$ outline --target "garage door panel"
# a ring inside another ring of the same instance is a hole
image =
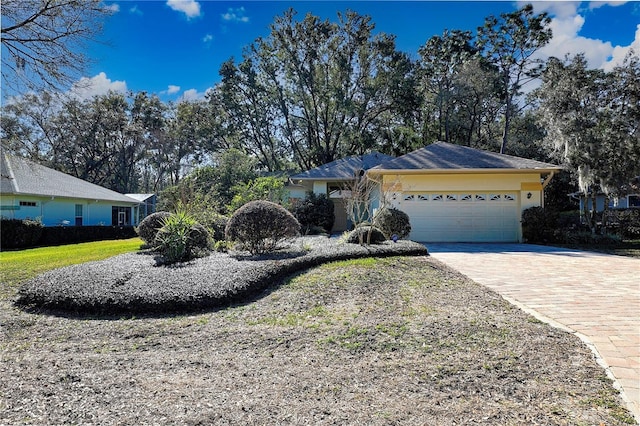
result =
[[[409,215],[412,227],[410,238],[417,241],[468,242],[518,242],[520,226],[519,204],[516,193],[472,193],[456,194],[436,193],[406,194],[400,208]]]

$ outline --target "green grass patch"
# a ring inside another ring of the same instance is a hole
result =
[[[143,241],[137,238],[123,240],[113,240],[48,247],[37,248],[14,251],[0,252],[0,278],[2,285],[0,296],[3,299],[14,293],[19,284],[44,272],[61,267],[92,261],[100,260],[120,254],[139,250]]]

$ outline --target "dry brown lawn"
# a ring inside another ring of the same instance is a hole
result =
[[[0,304],[0,424],[167,425],[251,424],[482,425],[614,425],[634,423],[632,417],[620,404],[619,396],[592,355],[577,337],[543,324],[504,301],[501,297],[427,257],[396,257],[383,259],[363,259],[328,264],[299,275],[278,286],[272,286],[253,301],[213,311],[183,316],[130,318],[75,318],[23,312],[4,300]]]

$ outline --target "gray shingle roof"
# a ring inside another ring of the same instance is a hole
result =
[[[355,173],[359,170],[367,170],[384,162],[391,161],[394,157],[375,152],[359,156],[353,156],[337,160],[290,177],[294,180],[348,180],[353,178]]]
[[[553,164],[502,154],[472,148],[443,142],[437,142],[377,166],[372,170],[476,170],[480,169],[491,170],[509,169],[524,170],[561,170],[561,167]]]
[[[119,193],[52,169],[22,158],[3,153],[0,156],[0,193],[4,194],[29,195],[53,197],[76,198],[128,203],[137,203],[138,201]]]

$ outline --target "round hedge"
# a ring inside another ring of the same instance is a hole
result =
[[[227,240],[237,242],[253,254],[272,252],[282,240],[299,235],[300,225],[293,215],[287,210],[281,206],[272,202],[261,200],[249,202],[236,211],[228,221],[225,232]]]
[[[149,215],[141,221],[137,228],[139,237],[148,245],[151,246],[154,244],[158,231],[162,228],[167,218],[172,215],[169,212],[161,211]]]
[[[383,243],[386,239],[385,235],[383,234],[381,230],[373,226],[360,226],[351,231],[348,236],[347,243],[358,244],[362,241],[363,244],[379,244]]]
[[[374,225],[382,231],[386,237],[390,239],[394,234],[398,236],[398,238],[405,238],[410,234],[411,228],[409,216],[404,212],[394,208],[387,209],[383,209],[374,219]]]

